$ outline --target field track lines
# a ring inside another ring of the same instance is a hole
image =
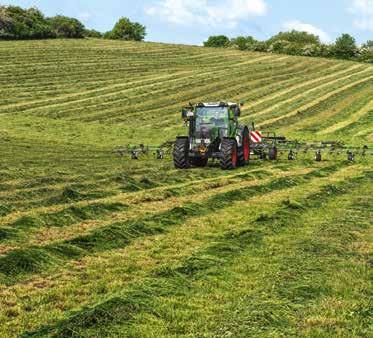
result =
[[[275,179],[265,184],[256,186],[251,185],[247,187],[225,191],[209,197],[202,202],[194,202],[186,203],[181,207],[177,207],[132,221],[117,222],[98,228],[87,234],[42,246],[35,246],[11,251],[0,257],[0,271],[9,282],[37,273],[55,264],[59,265],[67,260],[76,259],[89,255],[126,246],[138,238],[146,236],[153,236],[160,233],[167,232],[170,227],[178,226],[191,217],[201,216],[225,207],[232,203],[245,200],[253,195],[262,195],[272,190],[280,190],[305,184],[323,172],[329,173],[339,170],[341,166],[333,166],[311,171],[306,174],[294,176],[287,176]],[[19,265],[19,259],[29,261],[27,263]]]
[[[53,100],[57,100],[69,98],[73,98],[75,97],[93,93],[100,93],[101,91],[105,91],[109,89],[113,89],[119,87],[134,85],[145,82],[151,80],[151,81],[166,78],[170,78],[176,75],[181,74],[188,73],[186,72],[182,72],[174,74],[166,74],[161,76],[155,77],[151,75],[147,76],[135,81],[131,82],[118,83],[106,86],[99,87],[91,90],[80,91],[80,92],[58,96],[51,98],[39,100],[23,102],[23,103],[12,104],[3,106],[0,106],[0,109],[14,108],[26,106],[33,104],[46,103],[53,103]]]
[[[171,92],[165,88],[158,91],[152,91],[152,94],[159,93],[165,93],[162,97],[162,103],[159,97],[152,98],[152,100],[146,100],[142,103],[138,104],[131,104],[132,110],[137,112],[135,113],[128,113],[124,115],[128,118],[130,115],[132,119],[137,115],[143,115],[145,112],[158,111],[165,108],[170,109],[176,101],[175,96],[182,96],[178,101],[185,101],[185,97],[196,100],[196,95],[201,96],[201,89],[204,89],[203,94],[206,98],[210,92],[218,93],[215,87],[220,86],[219,92],[224,91],[226,92],[227,83],[221,82],[212,83],[208,82],[209,83],[201,83],[197,85],[199,92],[196,92],[196,88],[180,91],[182,90],[177,91],[177,88],[173,89],[177,92]],[[124,101],[133,100],[137,97],[132,95],[132,97],[123,99],[121,98],[102,103],[89,105],[88,107],[96,108],[100,108],[100,113],[95,114],[90,113],[86,113],[86,115],[79,115],[75,114],[70,117],[67,114],[67,118],[71,120],[81,119],[86,117],[86,121],[90,122],[99,120],[103,115],[108,120],[119,115],[123,115],[124,114],[122,109],[116,108],[122,103],[127,103]],[[234,79],[230,80],[222,72],[221,77],[225,77],[225,81],[230,81],[235,84]],[[242,83],[234,86],[229,87],[229,90],[242,87]],[[187,87],[190,89],[191,85],[188,86],[180,82],[179,86],[181,89]],[[250,81],[245,85],[256,83],[254,82],[263,80],[263,78]],[[158,104],[156,109],[140,108],[143,107],[154,107],[153,102]],[[138,97],[147,97],[146,93],[137,94]],[[198,74],[190,77],[196,79],[202,75]],[[63,110],[60,114],[66,115],[67,110]],[[248,75],[246,76],[249,78],[252,76]]]
[[[373,100],[370,102],[357,112],[353,113],[349,118],[335,124],[329,127],[318,132],[317,133],[317,134],[322,135],[329,134],[334,132],[340,129],[347,127],[351,124],[357,121],[362,117],[368,113],[368,112],[373,111]]]
[[[273,99],[283,96],[283,95],[291,92],[296,89],[304,87],[317,82],[338,76],[355,69],[362,68],[361,65],[352,65],[352,66],[336,72],[310,80],[303,81],[299,84],[292,86],[288,87],[284,90],[277,92],[272,95],[267,96],[262,99],[254,101],[250,106],[243,109],[243,113],[245,110],[249,110],[256,106],[266,102]],[[266,111],[262,111],[252,115],[250,116],[258,116],[266,113]],[[328,68],[328,70],[332,70],[341,66],[337,64]],[[284,102],[281,102],[277,105],[279,106]],[[313,91],[316,88],[312,88]],[[268,107],[267,111],[270,111]],[[302,94],[298,96],[301,97]]]
[[[197,101],[204,97],[210,97],[212,92],[215,98],[221,93],[224,95],[228,95],[232,92],[234,96],[238,96],[237,92],[244,93],[248,91],[247,87],[251,87],[255,88],[255,84],[258,83],[260,89],[251,91],[251,95],[256,92],[274,85],[274,81],[270,81],[272,76],[264,78],[261,77],[257,79],[251,78],[251,75],[248,76],[249,81],[240,83],[236,85],[229,85],[224,83],[206,84],[203,88],[210,88],[208,92],[202,91],[197,92],[191,89],[183,92],[177,96],[181,96],[179,99],[167,100],[158,107],[154,109],[140,109],[136,107],[137,113],[135,114],[131,114],[131,116],[139,116],[145,112],[155,114],[159,113],[163,109],[170,109],[174,107],[177,108],[181,104],[174,104],[171,102],[181,101],[185,101],[185,97],[187,97],[189,101],[193,100]],[[174,116],[170,116],[166,121],[161,120],[163,126],[165,122],[169,124],[174,123]],[[111,112],[109,109],[105,115],[108,119],[113,115],[114,118],[116,115]],[[286,77],[286,73],[284,74],[278,74],[273,76],[274,80],[279,77]],[[282,83],[291,82],[293,79],[285,79],[276,83]],[[294,64],[287,69],[291,70],[299,65]],[[151,107],[155,105],[149,105],[149,102],[145,102],[143,105]],[[177,94],[171,94],[169,97],[174,98]],[[268,83],[264,85],[259,83],[264,81]],[[89,118],[95,121],[94,115]],[[150,124],[145,126],[154,125],[154,122]],[[241,80],[247,78],[242,76]],[[243,94],[239,96],[242,98]]]
[[[189,291],[192,286],[188,281],[204,278],[208,276],[201,275],[206,269],[213,268],[214,270],[222,268],[222,264],[228,268],[235,257],[250,249],[250,244],[254,229],[246,229],[243,225],[248,223],[246,219],[238,218],[237,223],[230,228],[222,229],[224,235],[214,234],[211,242],[212,236],[209,231],[210,244],[206,246],[193,242],[195,248],[192,253],[189,246],[183,247],[183,253],[178,255],[177,261],[165,261],[160,267],[158,262],[153,262],[145,267],[147,276],[133,276],[125,281],[126,287],[117,286],[109,299],[96,301],[87,298],[84,303],[94,307],[90,309],[81,308],[81,303],[75,302],[80,307],[80,311],[74,311],[72,316],[64,316],[64,320],[56,322],[56,318],[61,318],[61,315],[56,313],[55,319],[41,324],[53,324],[49,326],[41,326],[39,333],[46,334],[58,329],[60,335],[64,329],[64,334],[68,334],[69,330],[80,329],[84,330],[102,321],[109,324],[117,318],[107,319],[97,317],[98,321],[90,320],[98,314],[101,306],[111,313],[117,313],[116,305],[121,306],[120,298],[125,302],[126,297],[133,291],[145,295],[151,299],[162,297],[163,293],[168,296],[173,295],[181,288],[184,283],[188,283]],[[355,183],[356,177],[347,177],[332,180],[333,186],[326,181],[304,192],[296,194],[298,199],[307,204],[308,208],[302,210],[282,210],[277,207],[269,214],[275,218],[276,214],[280,211],[277,217],[292,215],[297,218],[307,212],[309,208],[318,208],[320,200],[324,203],[334,199],[337,195],[344,195],[355,188],[349,179]],[[138,303],[138,307],[133,307],[133,311],[152,311],[151,307]],[[285,229],[274,230],[269,227],[263,235],[267,236],[277,234]],[[160,290],[167,287],[171,284],[163,283],[164,279],[168,279],[170,283],[177,282],[179,287],[172,287],[168,290]],[[348,190],[333,190],[336,184],[341,187],[345,181],[348,185]],[[287,195],[275,195],[273,203],[278,203]],[[147,289],[146,282],[149,277],[152,281],[153,288]],[[116,324],[131,325],[131,321],[124,319]],[[206,259],[210,259],[210,264],[198,265],[198,261],[202,263]],[[173,239],[173,243],[179,243],[181,238]],[[173,234],[167,234],[164,239],[159,239],[164,241]],[[255,214],[249,218],[253,217],[252,223],[255,223]],[[249,236],[245,242],[245,234]],[[234,234],[243,236],[237,238]],[[142,281],[136,283],[136,278]],[[144,293],[139,291],[144,287]],[[115,298],[119,302],[112,302]],[[154,261],[152,257],[147,260]],[[158,292],[146,292],[145,290]],[[192,234],[187,232],[188,237]],[[228,245],[235,243],[235,246]],[[131,249],[127,246],[127,251]],[[185,278],[180,278],[183,274]],[[234,209],[233,204],[230,208]],[[182,231],[179,236],[183,235]]]
[[[303,174],[309,175],[309,179],[314,177],[318,177],[317,182],[321,183],[324,181],[330,180],[332,181],[341,177],[344,177],[350,173],[348,172],[355,171],[359,169],[363,170],[363,167],[357,165],[355,166],[346,167],[340,166],[323,167],[316,169],[307,171],[303,170]],[[228,187],[228,189],[218,190],[217,193],[221,193],[225,194],[229,193],[229,197],[233,195],[229,191],[237,191],[237,189],[240,185],[236,186]],[[281,190],[274,189],[273,192],[269,191],[268,194],[264,195],[261,199],[271,199],[270,194],[274,193],[277,194]],[[205,192],[202,197],[197,200],[204,200],[210,197],[215,198],[217,197],[210,193],[207,194]],[[248,183],[243,188],[251,187],[256,185],[259,181],[252,181],[252,183]],[[292,176],[287,175],[278,176],[273,180],[271,180],[276,182],[279,178],[283,178],[290,177],[290,183]],[[325,172],[323,171],[332,173],[328,176],[324,176],[314,175],[319,173]],[[268,185],[269,180],[262,180],[260,185]],[[290,189],[296,189],[297,185],[290,184]],[[298,170],[297,175],[301,174]],[[185,199],[184,202],[188,201],[188,199]],[[288,188],[285,184],[284,188]],[[237,200],[241,201],[241,197]],[[175,203],[180,205],[180,202]],[[300,176],[296,176],[299,178]]]
[[[279,101],[279,103],[273,105],[256,113],[250,115],[251,117],[256,118],[271,112],[275,109],[280,107],[286,104],[297,100],[304,97],[308,94],[321,89],[322,88],[327,87],[331,85],[354,76],[363,74],[368,71],[372,71],[373,67],[369,68],[364,67],[364,68],[356,72],[338,78],[325,83],[322,83],[317,86],[311,88],[285,100]],[[351,69],[345,69],[330,75],[326,76],[326,78],[332,78],[340,74],[342,75],[347,72],[351,71]],[[321,81],[324,78],[322,77],[311,81],[312,83]],[[352,70],[356,68],[362,68],[360,64],[352,66]],[[297,85],[298,88],[302,88],[304,84],[299,84],[301,85]],[[286,89],[285,94],[288,93]]]
[[[303,111],[308,109],[317,104],[328,99],[333,96],[343,91],[351,88],[362,83],[367,82],[372,79],[373,79],[373,75],[370,76],[353,82],[352,82],[332,91],[324,95],[319,97],[313,101],[309,103],[305,104],[290,112],[281,116],[262,121],[260,124],[262,127],[274,124],[278,121],[280,120],[284,120],[288,118],[298,114],[299,111]],[[289,99],[290,102],[294,99]]]
[[[84,91],[73,94],[69,94],[55,97],[53,98],[34,101],[12,105],[4,106],[0,106],[0,111],[3,109],[15,108],[22,107],[34,104],[47,103],[49,104],[46,106],[40,106],[33,108],[29,108],[22,111],[22,112],[33,111],[33,110],[47,108],[56,106],[60,106],[65,104],[78,103],[86,101],[98,97],[95,96],[83,99],[59,103],[54,103],[54,101],[64,100],[77,97],[82,96],[89,94],[99,93],[103,91],[107,91],[109,89],[113,89],[123,87],[128,87],[132,85],[140,84],[142,85],[134,88],[143,88],[156,84],[158,80],[162,80],[166,81],[179,75],[190,74],[192,71],[183,71],[172,74],[168,74],[156,77],[151,77],[132,82],[127,82],[108,86],[97,89]],[[116,93],[122,93],[133,90],[133,88],[126,88],[126,89],[101,95],[99,96],[104,97],[112,95]],[[142,84],[147,81],[152,81],[148,84]]]
[[[282,229],[268,233],[267,228],[273,228],[269,221],[258,222],[258,228],[266,234],[267,241],[259,241],[258,245],[248,246],[246,252],[235,260],[224,276],[229,282],[222,278],[212,290],[208,287],[202,287],[195,294],[191,292],[175,298],[173,311],[177,312],[178,304],[203,304],[203,293],[208,288],[211,293],[221,295],[210,308],[208,320],[218,324],[208,331],[210,336],[221,335],[225,332],[237,337],[246,336],[268,336],[279,329],[286,336],[316,336],[333,315],[333,329],[328,330],[327,336],[350,335],[352,331],[350,325],[344,326],[345,320],[343,314],[340,321],[335,319],[343,303],[353,306],[357,301],[365,308],[369,308],[369,273],[367,253],[369,249],[369,237],[373,233],[369,229],[369,217],[361,206],[361,200],[358,196],[364,196],[365,202],[368,197],[367,178],[363,180],[356,179],[343,185],[326,186],[325,191],[330,197],[320,196],[320,204],[315,195],[306,200],[299,200],[308,209],[300,212],[288,211],[296,217],[290,227],[285,212],[272,220]],[[369,317],[364,313],[358,313],[354,318],[358,323],[353,333],[364,337],[369,330]],[[224,292],[228,285],[240,285],[236,292]],[[300,298],[311,300],[312,305],[299,303]],[[276,255],[268,256],[268,251],[276,246]],[[337,208],[346,210],[346,214],[332,212]],[[127,323],[135,326],[142,324],[137,321]],[[199,326],[198,333],[204,332]],[[278,316],[280,321],[272,320]],[[209,285],[210,278],[204,284]],[[345,299],[346,291],[350,295]],[[260,282],[253,284],[253,279]],[[217,279],[213,273],[214,283]],[[251,268],[248,274],[247,265]],[[202,323],[207,319],[201,318]]]
[[[66,239],[73,238],[77,232],[82,235],[98,227],[103,227],[110,224],[114,221],[128,222],[137,218],[153,214],[160,211],[164,212],[175,206],[188,202],[193,195],[193,201],[197,202],[218,194],[241,188],[245,188],[259,184],[269,183],[270,179],[259,179],[264,173],[258,172],[259,176],[257,179],[255,172],[243,173],[234,175],[224,176],[219,179],[209,179],[196,181],[192,184],[188,184],[168,186],[152,191],[141,192],[141,194],[116,196],[102,200],[96,200],[83,204],[78,202],[66,207],[56,209],[55,205],[40,212],[35,212],[35,208],[32,212],[18,213],[7,216],[7,222],[1,222],[9,227],[1,227],[0,231],[12,231],[13,235],[17,235],[17,228],[8,224],[12,224],[28,217],[34,217],[35,222],[42,222],[45,224],[39,228],[35,228],[34,233],[30,230],[29,237],[15,237],[16,241],[6,242],[0,242],[0,254],[5,254],[9,251],[17,248],[24,247],[27,240],[27,246],[33,245],[46,245],[62,238]],[[112,213],[107,213],[104,218],[91,217],[84,220],[73,222],[67,226],[61,225],[53,225],[54,215],[62,214],[72,208],[76,211],[81,210],[82,213],[85,208],[91,208],[98,204],[103,206],[108,205],[119,205]],[[295,173],[300,174],[308,174],[311,170],[299,169],[291,172],[277,172],[275,178],[283,178],[289,176]],[[183,190],[175,196],[168,196],[169,192],[173,191],[183,188]],[[269,173],[265,175],[274,178]],[[43,219],[50,223],[48,226]],[[155,194],[160,197],[154,199]],[[18,230],[22,235],[22,228]],[[250,180],[245,181],[250,176]],[[130,209],[134,207],[137,209]]]
[[[341,94],[336,95],[326,102],[324,101],[319,104],[312,107],[305,112],[303,117],[297,121],[289,120],[290,124],[286,127],[289,132],[300,130],[310,130],[317,132],[318,129],[323,130],[326,128],[320,122],[334,121],[332,124],[336,124],[335,119],[345,116],[349,112],[351,113],[347,115],[354,115],[359,110],[354,107],[358,105],[373,93],[373,87],[368,83],[364,83],[353,88],[349,91],[339,93]],[[297,115],[292,118],[296,119]]]
[[[142,199],[146,199],[150,196],[160,194],[171,189],[186,189],[193,186],[213,183],[221,181],[230,180],[242,177],[244,178],[248,175],[255,175],[262,172],[262,168],[258,168],[250,171],[241,171],[225,175],[218,175],[214,177],[193,180],[193,182],[169,184],[136,192],[118,192],[117,196],[105,197],[92,200],[75,201],[68,203],[49,206],[45,206],[31,209],[35,213],[40,213],[57,212],[72,206],[83,207],[96,203],[123,202],[133,204],[138,204]],[[9,223],[15,221],[18,217],[27,216],[31,212],[27,210],[22,212],[18,211],[13,214],[9,214],[6,216],[1,218],[1,223]],[[274,170],[275,173],[278,170],[275,165],[266,168],[266,170]],[[24,181],[14,180],[13,183],[19,183]],[[65,185],[65,186],[69,186],[68,181]]]
[[[0,110],[19,107],[26,107],[22,112],[28,112],[28,113],[42,109],[48,109],[52,107],[58,107],[80,103],[91,100],[108,97],[149,87],[150,88],[160,83],[156,80],[163,79],[165,83],[167,79],[180,75],[194,73],[190,70],[188,71],[182,71],[171,74],[168,74],[156,77],[151,77],[132,82],[127,82],[110,86],[107,88],[100,88],[72,94],[63,95],[59,97],[32,102],[28,102],[20,104],[11,105],[0,107]],[[128,87],[132,84],[132,87],[127,89],[119,90],[105,94],[98,95],[71,101],[64,102],[67,98],[72,98],[86,95],[87,94],[99,93],[108,89],[112,89],[123,86],[124,87]],[[195,74],[179,78],[168,80],[166,84],[183,80],[189,78],[193,78],[209,74],[209,71],[201,74]],[[27,106],[31,104],[37,104],[40,103],[48,103],[48,105],[29,108]],[[138,86],[133,86],[137,83],[141,84],[145,81],[151,81],[151,83]],[[255,58],[249,61],[252,63],[264,59],[263,58]],[[63,102],[52,104],[57,100],[63,100]],[[224,73],[225,69],[219,72]],[[278,60],[277,57],[274,61]],[[217,71],[213,74],[216,75]]]
[[[264,82],[262,78],[239,84],[235,86],[229,86],[228,90],[223,88],[223,89],[214,92],[214,97],[221,93],[227,96],[230,92],[234,92],[233,97],[237,99],[237,100],[244,99],[250,102],[253,95],[259,94],[264,90],[269,90],[272,86],[275,90],[270,93],[277,92],[277,87],[281,83],[281,88],[286,86],[287,84],[290,85],[294,82],[301,81],[296,77],[303,75],[301,74],[306,73],[310,70],[304,68],[298,72],[272,75],[265,79],[266,83],[262,84],[259,82]],[[253,85],[255,89],[255,83],[258,83],[258,89],[250,90],[246,88]],[[146,110],[147,112],[152,113],[156,113],[160,110],[157,107],[156,109]],[[167,121],[169,124],[174,122],[174,118],[170,116]],[[269,98],[266,94],[262,100],[264,102],[273,98]],[[202,97],[202,94],[196,94],[199,96],[197,98],[193,97],[194,100],[198,100],[198,98]],[[286,69],[290,70],[296,70],[292,68],[298,65],[291,65],[293,66]],[[175,107],[176,110],[178,106],[176,104],[167,107]],[[250,98],[245,97],[248,91],[250,94]],[[319,69],[314,71],[318,75]],[[171,125],[165,129],[172,129]],[[154,123],[146,125],[146,126],[150,126]],[[187,95],[190,100],[190,95]],[[285,78],[289,76],[292,78]],[[244,119],[245,115],[241,118]],[[251,104],[249,110],[252,106]],[[138,114],[140,115],[140,111]]]

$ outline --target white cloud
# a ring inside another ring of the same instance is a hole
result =
[[[353,0],[352,6],[349,8],[349,12],[353,14],[355,17],[355,19],[353,23],[355,27],[356,27],[363,30],[368,30],[373,31],[373,0]]]
[[[88,22],[92,16],[92,14],[87,12],[81,12],[83,13],[79,13],[78,16],[79,19],[84,22]]]
[[[292,20],[294,21],[289,21],[284,23],[283,26],[285,30],[294,30],[306,32],[319,36],[321,41],[324,42],[331,42],[331,38],[326,32],[319,28],[311,24],[305,23],[302,22],[297,20]]]
[[[253,16],[261,16],[267,14],[267,6],[264,0],[222,0],[218,1],[200,0],[160,0],[153,6],[146,8],[145,13],[151,16],[157,16],[172,23],[187,25],[192,25],[196,24],[217,26],[223,24],[229,27],[233,27],[237,25],[239,21],[247,19]]]

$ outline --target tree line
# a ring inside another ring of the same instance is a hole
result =
[[[46,17],[41,11],[36,8],[23,9],[17,6],[0,6],[0,40],[14,40],[37,39],[68,38],[82,38],[89,37],[140,41],[144,40],[146,33],[146,28],[137,22],[132,22],[127,18],[120,18],[111,31],[103,33],[91,29],[87,29],[82,22],[75,18],[59,15],[52,17]]]
[[[319,37],[313,34],[293,30],[286,32],[281,32],[265,41],[260,41],[251,36],[241,36],[231,39],[223,35],[210,36],[204,44],[205,47],[235,48],[241,50],[264,52],[268,52],[292,55],[320,57],[344,59],[364,62],[373,63],[373,41],[371,40],[360,46],[356,45],[356,40],[350,34],[343,34],[337,38],[335,42],[330,44],[322,43]]]

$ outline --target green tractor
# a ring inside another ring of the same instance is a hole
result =
[[[220,167],[225,170],[247,165],[250,157],[250,133],[249,128],[238,124],[238,117],[240,116],[242,103],[238,104],[229,102],[215,102],[213,103],[199,103],[182,109],[182,118],[189,127],[189,135],[185,136],[177,137],[174,147],[173,158],[175,167],[179,169],[186,169],[192,166],[203,167],[207,165],[209,159],[218,159],[220,162]]]

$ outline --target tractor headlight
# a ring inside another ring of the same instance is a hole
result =
[[[198,151],[201,155],[205,155],[207,152],[207,147],[205,145],[201,144],[200,146],[199,144]]]

